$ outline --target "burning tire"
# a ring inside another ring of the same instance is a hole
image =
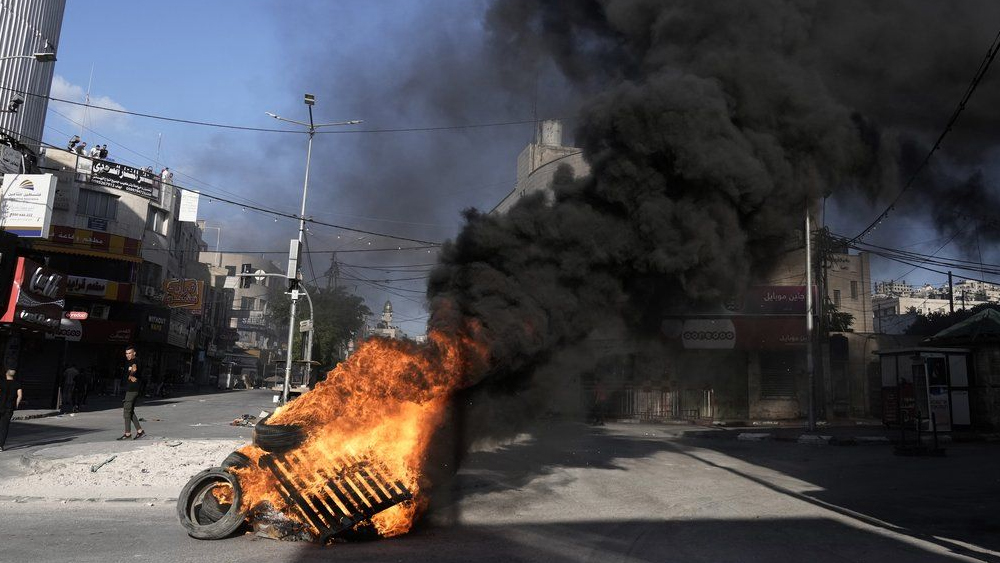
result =
[[[236,468],[238,469],[250,466],[251,459],[244,454],[238,451],[234,451],[225,458],[221,464],[222,469]]]
[[[302,427],[297,425],[270,425],[266,423],[270,415],[260,420],[254,427],[253,436],[253,441],[256,446],[267,452],[279,453],[288,451],[300,445],[305,440],[305,433]]]
[[[211,468],[198,473],[185,485],[178,498],[177,509],[179,520],[191,537],[198,539],[222,539],[234,533],[243,524],[246,517],[246,511],[241,509],[242,493],[239,483],[235,476],[221,468]],[[216,499],[212,491],[218,487],[231,489],[231,503],[223,504]]]

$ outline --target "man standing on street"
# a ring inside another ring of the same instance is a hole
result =
[[[144,436],[145,434],[134,411],[135,403],[139,396],[141,391],[140,371],[135,346],[130,346],[125,350],[127,380],[125,396],[123,404],[123,411],[125,427],[124,434],[116,440],[123,440],[132,438],[131,431],[131,427],[134,423],[136,433],[133,439],[138,439]]]
[[[0,451],[2,451],[8,434],[9,425],[15,410],[19,407],[22,399],[22,391],[19,383],[15,378],[16,373],[14,369],[8,369],[5,374],[5,378],[0,387]]]

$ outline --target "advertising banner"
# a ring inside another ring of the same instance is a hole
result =
[[[53,331],[59,328],[65,304],[66,278],[63,274],[20,256],[17,261],[12,288],[10,294],[7,307],[0,321],[33,328]]]
[[[188,190],[181,190],[181,194],[178,221],[195,222],[197,221],[199,198],[200,196],[199,192]]]
[[[141,241],[126,237],[97,231],[57,225],[53,225],[51,229],[52,233],[50,240],[35,243],[36,249],[98,257],[123,260],[134,262],[141,262]]]
[[[91,183],[120,190],[152,200],[159,200],[159,188],[156,182],[156,176],[150,172],[118,163],[94,159],[91,174]]]
[[[56,177],[51,174],[30,175],[22,174],[5,174],[0,192],[0,228],[22,237],[48,238],[56,188]]]
[[[200,315],[202,311],[204,288],[204,282],[199,280],[191,279],[170,279],[164,281],[163,286],[164,291],[163,304],[170,308],[177,308],[189,310],[196,315]]]

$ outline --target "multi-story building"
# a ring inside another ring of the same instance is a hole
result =
[[[393,311],[391,302],[387,300],[384,306],[379,320],[368,332],[369,335],[379,336],[392,339],[405,338],[404,334],[399,327],[393,324]]]
[[[934,313],[943,314],[951,312],[952,304],[949,299],[912,297],[874,297],[872,301],[872,308],[874,315],[874,332],[880,334],[904,334],[909,327],[916,321],[917,315],[928,315]],[[989,302],[984,300],[960,299],[954,300],[954,310],[970,309],[978,305]]]
[[[865,414],[869,403],[862,392],[866,378],[864,335],[872,330],[870,266],[867,254],[850,254],[845,249],[828,253],[809,289],[807,283],[805,250],[801,231],[796,239],[789,239],[780,251],[780,264],[765,278],[719,305],[663,313],[661,333],[647,336],[658,344],[653,346],[613,326],[599,327],[594,334],[599,335],[588,349],[600,357],[592,371],[580,375],[583,404],[593,403],[598,387],[610,394],[611,409],[616,415],[629,417],[758,420],[806,417],[809,401],[807,355],[806,296],[812,294],[815,312],[826,311],[825,300],[818,299],[820,287],[837,310],[853,317],[846,333],[819,336],[821,330],[830,328],[817,317],[814,329],[817,409],[820,415]],[[578,178],[591,173],[579,149],[562,145],[559,122],[543,122],[534,141],[518,156],[517,185],[491,212],[506,213],[521,197],[540,192],[551,198],[551,183],[559,166],[567,163]]]
[[[214,288],[227,288],[233,292],[233,305],[227,320],[229,347],[225,362],[235,375],[247,375],[249,382],[270,375],[283,344],[280,329],[268,322],[269,301],[275,297],[285,299],[284,278],[264,277],[238,277],[238,275],[262,271],[268,273],[284,273],[279,267],[261,255],[253,254],[241,254],[202,250],[200,260],[208,267]]]
[[[556,172],[561,165],[569,166],[576,177],[588,176],[590,172],[589,164],[584,160],[581,149],[562,145],[562,123],[556,120],[547,120],[539,123],[534,141],[528,144],[518,156],[516,181],[513,190],[496,205],[491,213],[506,213],[518,200],[527,195],[540,192],[551,198],[551,184]]]
[[[879,296],[909,296],[913,291],[913,287],[905,282],[905,280],[889,280],[876,282],[875,286],[874,295]]]
[[[5,2],[0,7],[0,81],[4,88],[0,93],[0,138],[4,138],[18,148],[27,149],[31,156],[37,155],[40,147],[57,49],[66,0],[20,0],[16,2]],[[17,172],[17,170],[3,169],[0,163],[0,174]],[[19,158],[9,160],[16,164]],[[0,148],[0,152],[7,153],[6,149]]]

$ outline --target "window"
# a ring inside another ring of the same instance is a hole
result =
[[[162,235],[166,235],[167,225],[167,216],[166,212],[154,207],[151,204],[148,209],[146,225],[146,229],[153,231]]]
[[[250,287],[255,281],[253,277],[249,276],[241,277],[240,287]],[[241,274],[248,274],[253,272],[252,264],[248,263],[241,264]]]
[[[77,210],[77,214],[100,218],[115,219],[116,215],[118,198],[105,193],[83,189],[80,189]]]
[[[841,304],[841,291],[839,290],[834,290],[833,293],[833,301],[835,306],[839,307]]]
[[[255,298],[251,297],[241,297],[241,303],[240,310],[247,311],[253,310]]]
[[[857,281],[852,281],[850,282],[850,286],[851,298],[853,299],[857,299],[858,297],[858,285]]]

